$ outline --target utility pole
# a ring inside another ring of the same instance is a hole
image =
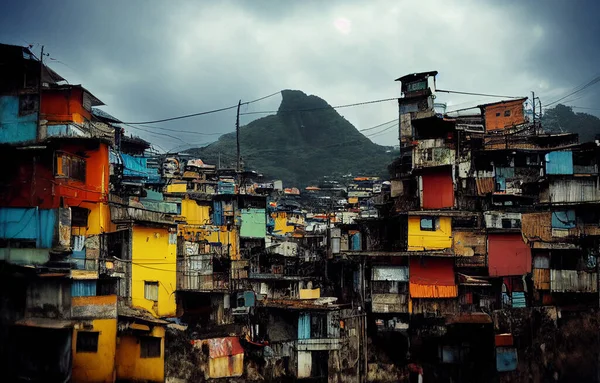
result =
[[[239,120],[240,112],[241,100],[239,100],[237,108],[236,123],[236,133],[237,153],[237,172],[241,172],[241,163],[240,142],[240,129]]]
[[[538,134],[538,130],[536,124],[536,111],[535,98],[535,94],[532,90],[532,96],[533,114],[533,119],[534,131],[536,135]]]
[[[40,67],[38,87],[38,107],[37,114],[38,112],[37,125],[37,135],[38,139],[42,139],[41,134],[41,109],[42,97],[43,79],[43,75],[44,67],[43,63],[44,51],[44,47],[42,44],[41,48],[40,59]]]
[[[221,154],[222,153],[218,152],[218,164],[217,169],[220,169],[221,167]]]

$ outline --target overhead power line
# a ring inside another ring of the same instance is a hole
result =
[[[524,98],[526,97],[520,96],[508,96],[500,95],[488,94],[480,93],[468,92],[458,91],[448,90],[436,89],[436,92],[449,93],[466,95],[481,96],[489,97],[508,98],[513,98],[515,99]]]
[[[137,122],[125,122],[122,124],[131,125],[137,125],[150,124],[177,120],[216,113],[233,109],[237,108],[238,104],[230,106],[212,110],[195,113],[173,117],[157,120]],[[241,103],[241,105],[246,105],[257,102],[276,95],[280,93],[280,91],[248,102]]]
[[[397,118],[392,120],[391,120],[374,126],[369,128],[364,129],[360,129],[359,132],[369,131],[388,124],[393,122],[397,122],[399,119]]]
[[[343,108],[359,106],[371,104],[392,101],[397,101],[399,97],[395,97],[391,98],[388,98],[368,101],[349,104],[333,106],[327,106],[311,108],[281,110],[256,111],[252,112],[240,113],[240,115],[263,114],[282,113],[304,112],[331,109],[339,109]]]
[[[586,83],[575,88],[574,89],[573,91],[566,95],[556,100],[545,105],[543,107],[547,107],[557,103],[573,95],[583,91],[599,82],[600,82],[600,75],[598,75],[591,80]]]

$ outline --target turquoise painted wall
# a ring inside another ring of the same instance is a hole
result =
[[[0,96],[0,144],[14,144],[35,141],[37,137],[37,113],[33,113],[22,116],[19,116],[19,96]]]
[[[266,238],[266,213],[265,209],[248,208],[250,209],[241,209],[241,222],[240,237],[251,238]]]
[[[57,221],[57,210],[30,208],[0,208],[0,238],[6,239],[23,240],[36,240],[36,248],[42,248],[47,249],[51,248]]]

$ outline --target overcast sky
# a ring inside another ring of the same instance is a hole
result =
[[[399,85],[393,79],[412,72],[438,70],[437,88],[515,96],[528,96],[534,90],[545,105],[600,74],[600,1],[467,1],[438,0],[424,1],[238,1],[25,1],[3,4],[0,14],[0,42],[23,45],[32,44],[37,53],[42,43],[49,54],[48,63],[72,84],[82,84],[106,104],[103,109],[124,121],[146,121],[218,108],[261,97],[283,89],[298,89],[325,99],[331,106],[399,96]],[[156,125],[170,129],[190,130],[211,135],[167,133],[180,139],[161,135],[160,130],[144,127],[147,131],[127,129],[167,150],[184,145],[205,143],[234,128],[235,110],[217,114]],[[393,101],[360,107],[340,109],[340,113],[361,130],[397,118],[397,103]],[[497,100],[481,97],[438,94],[437,102],[446,102],[450,110]],[[584,108],[599,108],[600,83],[588,90],[567,99],[569,104]],[[280,95],[242,108],[246,112],[272,110],[279,106]],[[397,145],[397,129],[392,128],[372,138],[375,143]],[[244,125],[257,115],[242,116]],[[599,115],[600,110],[575,109]]]

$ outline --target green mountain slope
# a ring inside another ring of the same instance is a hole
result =
[[[566,106],[558,103],[554,108],[546,110],[542,118],[542,125],[545,130],[553,133],[566,132],[579,134],[580,142],[594,141],[597,135],[600,135],[600,118],[586,113],[575,113],[570,106]]]
[[[304,186],[326,175],[363,174],[386,176],[387,166],[392,160],[392,154],[387,152],[390,148],[374,144],[321,98],[303,93],[297,90],[283,90],[282,94],[283,98],[277,114],[258,119],[240,129],[240,142],[242,157],[245,169],[253,169],[270,177],[282,179],[288,185]],[[220,157],[222,165],[231,165],[235,162],[236,152],[236,133],[229,133],[220,137],[215,143],[203,148],[192,149],[188,151],[206,162],[217,163]]]

